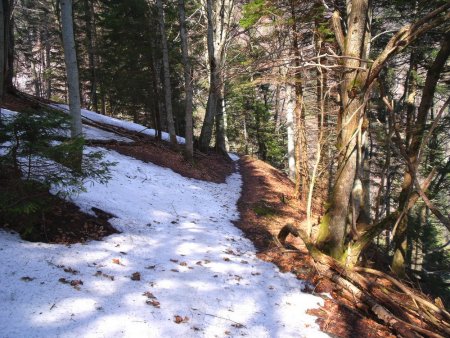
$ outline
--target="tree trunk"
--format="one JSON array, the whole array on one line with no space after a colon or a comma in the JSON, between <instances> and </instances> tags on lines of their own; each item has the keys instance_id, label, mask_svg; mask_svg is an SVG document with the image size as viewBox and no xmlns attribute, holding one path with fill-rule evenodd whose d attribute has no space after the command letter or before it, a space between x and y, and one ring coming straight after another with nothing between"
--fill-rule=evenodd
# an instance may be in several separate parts
<instances>
[{"instance_id":1,"label":"tree trunk","mask_svg":"<svg viewBox=\"0 0 450 338\"><path fill-rule=\"evenodd\" d=\"M217 61L215 57L214 32L212 6L212 0L206 0L207 28L207 43L210 78L210 84L207 104L204 121L202 127L199 143L200 151L207 152L211 141L214 121L217 109L218 102L217 92L218 86Z\"/></svg>"},{"instance_id":2,"label":"tree trunk","mask_svg":"<svg viewBox=\"0 0 450 338\"><path fill-rule=\"evenodd\" d=\"M189 59L188 42L188 36L186 28L185 5L184 0L179 0L178 5L180 25L180 32L184 69L185 91L185 156L189 161L193 161L193 87L191 69L191 63Z\"/></svg>"},{"instance_id":3,"label":"tree trunk","mask_svg":"<svg viewBox=\"0 0 450 338\"><path fill-rule=\"evenodd\" d=\"M199 141L200 150L207 151L211 142L214 123L215 118L221 120L216 122L216 142L216 149L226 154L226 148L224 124L221 104L223 99L221 94L222 92L222 82L225 78L224 73L224 65L226 53L226 46L229 35L231 21L234 3L234 0L220 0L214 1L210 0L206 0L207 32L207 38L208 60L210 76L210 85L208 99L205 116ZM213 10L213 2L215 6Z\"/></svg>"},{"instance_id":4,"label":"tree trunk","mask_svg":"<svg viewBox=\"0 0 450 338\"><path fill-rule=\"evenodd\" d=\"M61 0L60 4L61 6L61 15L62 33L64 56L66 66L67 80L69 92L69 107L72 120L71 129L71 136L73 139L82 135L81 111L80 102L80 98L79 81L77 61L73 28L72 0Z\"/></svg>"},{"instance_id":5,"label":"tree trunk","mask_svg":"<svg viewBox=\"0 0 450 338\"><path fill-rule=\"evenodd\" d=\"M305 127L305 118L302 80L300 70L300 61L301 57L299 47L297 21L295 10L295 5L293 0L290 1L292 21L292 46L294 57L294 61L295 71L294 75L295 101L295 163L295 194L298 199L302 200L306 200L308 193L310 175L309 175L307 143Z\"/></svg>"},{"instance_id":6,"label":"tree trunk","mask_svg":"<svg viewBox=\"0 0 450 338\"><path fill-rule=\"evenodd\" d=\"M163 62L164 85L165 99L165 105L167 118L167 122L171 145L177 146L177 141L174 121L172 107L172 92L170 80L170 76L169 59L167 38L165 28L164 11L163 7L162 0L155 0L158 8L158 19L160 28L162 48Z\"/></svg>"},{"instance_id":7,"label":"tree trunk","mask_svg":"<svg viewBox=\"0 0 450 338\"><path fill-rule=\"evenodd\" d=\"M426 124L428 113L431 107L437 84L440 76L450 55L450 31L444 37L441 44L441 48L438 53L433 63L427 73L424 88L422 92L422 98L417 113L417 117L411 132L411 142L408 148L407 153L409 162L414 170L412 173L408 165L406 168L403 180L402 189L399 200L401 211L409 204L410 197L414 186L415 177L419 164L419 153L426 128ZM392 265L393 272L400 276L404 276L405 272L406 255L407 247L406 235L407 229L407 219L405 218L399 226L394 237L395 245L395 250Z\"/></svg>"},{"instance_id":8,"label":"tree trunk","mask_svg":"<svg viewBox=\"0 0 450 338\"><path fill-rule=\"evenodd\" d=\"M343 77L343 82L341 86L342 107L338 127L339 138L338 143L338 148L340 155L337 174L329 204L329 208L321 221L317 243L322 249L333 257L339 260L343 258L344 248L344 242L347 230L347 220L351 195L357 169L357 131L364 113L365 98L363 88L365 82L361 74L355 69L361 66L360 59L365 48L365 36L367 16L369 8L369 0L353 0L351 4L351 11L349 15L349 24L345 47L344 55L351 57L345 59L344 64L347 69Z\"/></svg>"},{"instance_id":9,"label":"tree trunk","mask_svg":"<svg viewBox=\"0 0 450 338\"><path fill-rule=\"evenodd\" d=\"M285 96L285 100L287 100L286 111L287 142L288 173L289 177L293 180L295 180L296 169L295 156L295 136L294 121L295 99L294 90L292 86L286 83Z\"/></svg>"},{"instance_id":10,"label":"tree trunk","mask_svg":"<svg viewBox=\"0 0 450 338\"><path fill-rule=\"evenodd\" d=\"M215 148L216 152L228 156L226 141L226 124L225 117L226 119L225 110L225 87L223 79L221 79L220 84L220 93L218 102L218 106L215 120L216 124L216 141Z\"/></svg>"},{"instance_id":11,"label":"tree trunk","mask_svg":"<svg viewBox=\"0 0 450 338\"><path fill-rule=\"evenodd\" d=\"M6 63L6 49L7 51L6 29L5 25L6 21L5 17L6 15L6 11L4 8L5 4L4 0L0 5L0 60L0 103L2 105L5 92L5 85Z\"/></svg>"},{"instance_id":12,"label":"tree trunk","mask_svg":"<svg viewBox=\"0 0 450 338\"><path fill-rule=\"evenodd\" d=\"M84 0L85 13L86 29L87 48L88 56L89 80L90 84L90 106L96 113L98 110L97 80L96 62L95 47L95 39L96 35L95 31L94 12L94 1Z\"/></svg>"},{"instance_id":13,"label":"tree trunk","mask_svg":"<svg viewBox=\"0 0 450 338\"><path fill-rule=\"evenodd\" d=\"M14 3L12 0L3 0L4 6L8 9L4 9L6 21L5 20L6 38L7 43L6 56L7 60L6 64L6 68L5 81L6 79L5 90L8 91L13 91L14 87L13 85L14 65L14 50L15 46L14 31L14 18L12 10Z\"/></svg>"}]
</instances>

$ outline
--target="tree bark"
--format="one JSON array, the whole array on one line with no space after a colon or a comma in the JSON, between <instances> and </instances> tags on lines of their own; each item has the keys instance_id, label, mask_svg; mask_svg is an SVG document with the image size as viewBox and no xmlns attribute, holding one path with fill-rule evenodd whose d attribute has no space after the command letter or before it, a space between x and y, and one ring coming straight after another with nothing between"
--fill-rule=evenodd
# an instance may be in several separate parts
<instances>
[{"instance_id":1,"label":"tree bark","mask_svg":"<svg viewBox=\"0 0 450 338\"><path fill-rule=\"evenodd\" d=\"M222 119L216 122L216 150L222 153L226 154L226 148L224 124L221 104L223 99L221 94L222 82L225 78L224 73L224 66L226 54L227 41L229 37L230 27L234 5L234 0L206 0L207 32L207 38L208 60L210 76L210 85L208 99L204 121L202 127L199 143L200 150L205 152L208 150L212 137L214 123L215 119Z\"/></svg>"},{"instance_id":2,"label":"tree bark","mask_svg":"<svg viewBox=\"0 0 450 338\"><path fill-rule=\"evenodd\" d=\"M72 119L71 130L71 136L73 139L82 135L81 110L78 69L74 37L73 26L72 0L61 0L60 4L61 6L61 15L62 33L64 56L66 66L67 80L69 92L69 102L70 114Z\"/></svg>"},{"instance_id":3,"label":"tree bark","mask_svg":"<svg viewBox=\"0 0 450 338\"><path fill-rule=\"evenodd\" d=\"M214 120L216 114L218 103L218 97L217 92L219 84L218 85L217 63L214 42L214 33L212 6L212 0L206 0L207 28L207 43L209 67L210 83L208 98L205 115L200 136L199 143L200 150L204 152L208 151L212 136Z\"/></svg>"},{"instance_id":4,"label":"tree bark","mask_svg":"<svg viewBox=\"0 0 450 338\"><path fill-rule=\"evenodd\" d=\"M0 49L1 47L0 54L0 103L2 105L5 92L5 85L6 63L6 52L7 48L6 37L6 29L5 25L6 21L5 18L6 14L6 10L4 9L5 1L0 4Z\"/></svg>"},{"instance_id":5,"label":"tree bark","mask_svg":"<svg viewBox=\"0 0 450 338\"><path fill-rule=\"evenodd\" d=\"M177 142L172 106L172 90L170 80L169 56L168 51L168 45L165 27L164 11L163 7L162 0L156 0L158 11L158 19L160 28L162 48L163 62L164 85L165 99L165 104L167 119L167 124L170 137L170 141L172 145L176 146Z\"/></svg>"},{"instance_id":6,"label":"tree bark","mask_svg":"<svg viewBox=\"0 0 450 338\"><path fill-rule=\"evenodd\" d=\"M347 69L343 77L343 82L341 86L342 107L338 127L339 138L338 143L338 148L340 155L337 174L329 204L329 208L321 221L317 244L326 252L338 260L342 258L344 251L344 244L347 228L347 218L352 190L357 170L357 139L356 135L364 114L365 102L365 93L362 89L364 85L362 74L355 69L361 66L360 60L365 49L366 24L369 7L369 0L353 0L349 17L349 28L346 38L345 51L344 55L351 57L345 59L344 64Z\"/></svg>"},{"instance_id":7,"label":"tree bark","mask_svg":"<svg viewBox=\"0 0 450 338\"><path fill-rule=\"evenodd\" d=\"M96 39L94 15L94 1L84 0L85 13L86 29L87 48L88 56L89 80L90 84L90 106L96 113L98 110L97 80L96 61L95 42Z\"/></svg>"},{"instance_id":8,"label":"tree bark","mask_svg":"<svg viewBox=\"0 0 450 338\"><path fill-rule=\"evenodd\" d=\"M193 161L193 87L191 71L192 71L188 48L188 35L186 29L186 24L185 5L184 0L178 0L178 6L180 25L180 32L184 69L185 91L185 152L185 156L189 161Z\"/></svg>"},{"instance_id":9,"label":"tree bark","mask_svg":"<svg viewBox=\"0 0 450 338\"><path fill-rule=\"evenodd\" d=\"M427 73L424 88L422 92L422 98L417 113L417 118L411 130L411 142L407 150L408 160L412 167L413 171L407 166L403 179L402 190L400 194L400 210L403 210L408 203L414 186L415 177L419 164L419 153L424 135L426 130L426 124L428 113L431 107L434 95L439 78L450 55L450 31L443 38L440 49L433 63ZM395 250L392 265L392 269L398 276L405 276L405 268L407 247L406 234L408 229L406 217L401 223L396 231L394 239L395 243Z\"/></svg>"}]
</instances>

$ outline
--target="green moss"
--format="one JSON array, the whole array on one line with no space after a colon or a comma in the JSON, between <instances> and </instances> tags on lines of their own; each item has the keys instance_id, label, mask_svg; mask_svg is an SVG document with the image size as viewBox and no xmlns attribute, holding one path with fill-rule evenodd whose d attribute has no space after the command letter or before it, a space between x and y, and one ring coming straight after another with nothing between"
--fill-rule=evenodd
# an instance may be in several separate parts
<instances>
[{"instance_id":1,"label":"green moss","mask_svg":"<svg viewBox=\"0 0 450 338\"><path fill-rule=\"evenodd\" d=\"M327 212L323 217L322 219L319 227L319 231L317 239L317 244L320 246L326 242L329 236L330 232L329 227L330 220L330 216Z\"/></svg>"},{"instance_id":2,"label":"green moss","mask_svg":"<svg viewBox=\"0 0 450 338\"><path fill-rule=\"evenodd\" d=\"M257 215L263 217L267 217L272 216L278 213L278 210L270 205L265 201L260 201L253 206L252 209Z\"/></svg>"}]
</instances>

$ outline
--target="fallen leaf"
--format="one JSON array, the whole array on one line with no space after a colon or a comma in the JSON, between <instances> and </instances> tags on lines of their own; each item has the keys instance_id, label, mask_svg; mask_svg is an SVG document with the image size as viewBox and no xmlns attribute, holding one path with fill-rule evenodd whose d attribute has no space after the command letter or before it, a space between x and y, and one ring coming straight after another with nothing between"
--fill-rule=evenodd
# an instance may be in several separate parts
<instances>
[{"instance_id":1,"label":"fallen leaf","mask_svg":"<svg viewBox=\"0 0 450 338\"><path fill-rule=\"evenodd\" d=\"M186 262L182 262L178 265L183 266L187 266L187 263Z\"/></svg>"},{"instance_id":2,"label":"fallen leaf","mask_svg":"<svg viewBox=\"0 0 450 338\"><path fill-rule=\"evenodd\" d=\"M178 263L178 260L176 259L170 259L170 261L174 263Z\"/></svg>"},{"instance_id":3,"label":"fallen leaf","mask_svg":"<svg viewBox=\"0 0 450 338\"><path fill-rule=\"evenodd\" d=\"M120 259L112 259L112 262L115 264L122 265L120 261Z\"/></svg>"},{"instance_id":4,"label":"fallen leaf","mask_svg":"<svg viewBox=\"0 0 450 338\"><path fill-rule=\"evenodd\" d=\"M175 315L174 318L174 322L178 324L183 323L185 323L189 321L189 318L187 316L183 317L178 315Z\"/></svg>"},{"instance_id":5,"label":"fallen leaf","mask_svg":"<svg viewBox=\"0 0 450 338\"><path fill-rule=\"evenodd\" d=\"M141 280L141 276L139 272L136 272L132 274L131 279L131 280L135 281L139 281Z\"/></svg>"},{"instance_id":6,"label":"fallen leaf","mask_svg":"<svg viewBox=\"0 0 450 338\"><path fill-rule=\"evenodd\" d=\"M21 280L26 282L33 281L35 278L30 277L26 276L25 277L21 277Z\"/></svg>"},{"instance_id":7,"label":"fallen leaf","mask_svg":"<svg viewBox=\"0 0 450 338\"><path fill-rule=\"evenodd\" d=\"M156 299L156 297L149 291L146 292L145 293L144 291L143 296L147 296L145 297L152 299Z\"/></svg>"},{"instance_id":8,"label":"fallen leaf","mask_svg":"<svg viewBox=\"0 0 450 338\"><path fill-rule=\"evenodd\" d=\"M156 301L158 300L152 299L150 301L150 299L146 301L146 304L151 305L157 308L160 308L160 302Z\"/></svg>"},{"instance_id":9,"label":"fallen leaf","mask_svg":"<svg viewBox=\"0 0 450 338\"><path fill-rule=\"evenodd\" d=\"M72 280L71 282L70 280L70 285L75 287L81 285L83 285L83 282L80 280Z\"/></svg>"},{"instance_id":10,"label":"fallen leaf","mask_svg":"<svg viewBox=\"0 0 450 338\"><path fill-rule=\"evenodd\" d=\"M77 270L73 269L69 267L68 268L64 268L63 270L68 273L70 273L74 275L78 274L80 272Z\"/></svg>"},{"instance_id":11,"label":"fallen leaf","mask_svg":"<svg viewBox=\"0 0 450 338\"><path fill-rule=\"evenodd\" d=\"M68 284L71 283L64 278L60 278L59 281L60 282L64 284Z\"/></svg>"}]
</instances>

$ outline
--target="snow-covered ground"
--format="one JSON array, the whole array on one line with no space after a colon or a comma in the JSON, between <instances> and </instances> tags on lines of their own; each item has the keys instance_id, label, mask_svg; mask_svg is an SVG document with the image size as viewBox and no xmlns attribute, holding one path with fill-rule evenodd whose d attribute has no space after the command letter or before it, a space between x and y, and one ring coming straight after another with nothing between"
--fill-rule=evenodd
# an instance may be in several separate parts
<instances>
[{"instance_id":1,"label":"snow-covered ground","mask_svg":"<svg viewBox=\"0 0 450 338\"><path fill-rule=\"evenodd\" d=\"M81 109L81 114L83 119L90 120L96 122L105 124L126 129L132 131L155 137L156 133L155 129L148 128L136 123L122 120L110 117L93 112L85 109ZM68 105L62 104L52 104L53 107L64 111L68 111ZM171 139L168 133L162 131L162 139L168 141ZM178 143L183 144L185 143L185 139L183 137L177 136Z\"/></svg>"},{"instance_id":2,"label":"snow-covered ground","mask_svg":"<svg viewBox=\"0 0 450 338\"><path fill-rule=\"evenodd\" d=\"M106 151L105 159L118 164L111 169L113 178L107 185L86 185L86 192L74 197L73 201L88 213L93 206L116 215L111 223L123 233L110 236L103 240L68 246L26 242L14 235L0 230L0 337L225 337L229 336L268 337L326 337L319 330L314 317L306 314L306 310L322 304L321 298L302 292L304 283L291 274L283 274L272 264L262 261L256 257L254 247L231 222L239 217L236 205L239 197L242 182L239 173L232 174L225 184L209 183L183 177L168 169L145 163L112 151ZM103 133L101 137L115 137Z\"/></svg>"}]
</instances>

